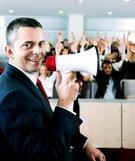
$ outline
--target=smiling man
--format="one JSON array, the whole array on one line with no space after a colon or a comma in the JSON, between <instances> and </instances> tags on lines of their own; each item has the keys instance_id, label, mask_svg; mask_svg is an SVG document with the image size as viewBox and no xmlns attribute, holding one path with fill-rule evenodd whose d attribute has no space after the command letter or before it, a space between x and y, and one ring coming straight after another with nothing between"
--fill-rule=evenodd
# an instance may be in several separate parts
<instances>
[{"instance_id":1,"label":"smiling man","mask_svg":"<svg viewBox=\"0 0 135 161\"><path fill-rule=\"evenodd\" d=\"M37 84L39 81L33 74L39 70L44 57L45 49L45 44L42 27L40 23L34 19L30 18L17 18L8 25L6 32L6 38L7 42L6 51L9 61L3 73L0 78L0 160L5 161L80 161L86 160L86 154L83 158L79 156L85 151L88 157L87 158L92 160L99 159L99 161L105 161L104 155L97 149L85 141L88 139L77 130L82 122L80 118L73 113L73 109L69 109L69 105L73 103L79 91L79 85L72 76L72 72L68 74L64 82L59 74L57 76L56 85L58 96L58 102L54 112L53 112L47 99L44 95L45 91L41 90L41 83Z\"/></svg>"},{"instance_id":2,"label":"smiling man","mask_svg":"<svg viewBox=\"0 0 135 161\"><path fill-rule=\"evenodd\" d=\"M16 30L13 29L11 32L12 27L10 30L11 25L13 25L12 23L8 26L7 33L7 41L6 52L9 58L9 63L29 73L31 73L35 72L39 70L44 57L45 51L45 42L43 36L43 31L40 25L37 27L36 25L34 28L34 24L30 24L33 25L33 28L28 26L22 27L18 25L17 27L16 25ZM16 33L16 37L15 35Z\"/></svg>"}]
</instances>

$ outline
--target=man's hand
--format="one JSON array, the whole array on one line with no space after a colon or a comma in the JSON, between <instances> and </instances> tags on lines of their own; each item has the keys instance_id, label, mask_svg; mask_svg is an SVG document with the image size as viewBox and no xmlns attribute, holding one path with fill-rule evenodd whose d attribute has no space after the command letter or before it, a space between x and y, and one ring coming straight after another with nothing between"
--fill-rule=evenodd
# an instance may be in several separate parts
<instances>
[{"instance_id":1,"label":"man's hand","mask_svg":"<svg viewBox=\"0 0 135 161\"><path fill-rule=\"evenodd\" d=\"M62 75L59 73L57 73L56 83L55 86L57 91L58 97L58 103L57 105L61 107L66 108L77 98L79 90L79 85L76 81L76 77L75 77L73 72L69 72L67 73L63 73Z\"/></svg>"},{"instance_id":2,"label":"man's hand","mask_svg":"<svg viewBox=\"0 0 135 161\"><path fill-rule=\"evenodd\" d=\"M88 143L87 144L85 148L86 148L86 153L89 159L90 157L91 161L106 161L105 156L102 152L94 147Z\"/></svg>"}]
</instances>

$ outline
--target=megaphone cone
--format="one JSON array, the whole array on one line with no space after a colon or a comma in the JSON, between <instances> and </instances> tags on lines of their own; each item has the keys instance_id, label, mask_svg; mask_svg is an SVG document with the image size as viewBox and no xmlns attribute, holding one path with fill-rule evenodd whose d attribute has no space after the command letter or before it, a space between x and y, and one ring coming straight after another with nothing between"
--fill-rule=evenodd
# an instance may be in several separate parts
<instances>
[{"instance_id":1,"label":"megaphone cone","mask_svg":"<svg viewBox=\"0 0 135 161\"><path fill-rule=\"evenodd\" d=\"M45 64L48 70L53 71L71 71L76 71L85 72L92 75L96 76L99 64L98 58L98 54L96 49L97 48L93 47L92 48L86 51L75 54L62 55L56 56L50 56L46 58Z\"/></svg>"}]
</instances>

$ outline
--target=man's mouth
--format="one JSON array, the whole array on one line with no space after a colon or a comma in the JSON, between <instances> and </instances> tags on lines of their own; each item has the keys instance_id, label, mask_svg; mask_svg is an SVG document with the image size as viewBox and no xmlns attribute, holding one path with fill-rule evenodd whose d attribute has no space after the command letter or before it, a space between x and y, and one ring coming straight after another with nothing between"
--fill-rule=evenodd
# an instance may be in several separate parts
<instances>
[{"instance_id":1,"label":"man's mouth","mask_svg":"<svg viewBox=\"0 0 135 161\"><path fill-rule=\"evenodd\" d=\"M41 61L41 57L40 59L27 59L32 62L37 63Z\"/></svg>"},{"instance_id":2,"label":"man's mouth","mask_svg":"<svg viewBox=\"0 0 135 161\"><path fill-rule=\"evenodd\" d=\"M37 67L38 66L41 64L41 59L36 60L28 59L30 63L31 61L33 65Z\"/></svg>"}]
</instances>

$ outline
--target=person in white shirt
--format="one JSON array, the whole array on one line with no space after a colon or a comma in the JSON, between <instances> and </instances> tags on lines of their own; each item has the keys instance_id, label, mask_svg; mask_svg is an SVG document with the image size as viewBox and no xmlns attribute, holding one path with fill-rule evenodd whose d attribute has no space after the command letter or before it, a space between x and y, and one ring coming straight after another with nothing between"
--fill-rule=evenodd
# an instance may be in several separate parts
<instances>
[{"instance_id":1,"label":"person in white shirt","mask_svg":"<svg viewBox=\"0 0 135 161\"><path fill-rule=\"evenodd\" d=\"M39 71L39 77L38 77L42 83L43 86L46 92L48 98L53 98L53 93L54 85L56 78L56 72L50 73L52 72L48 71L47 67L44 65L46 64L42 64Z\"/></svg>"}]
</instances>

